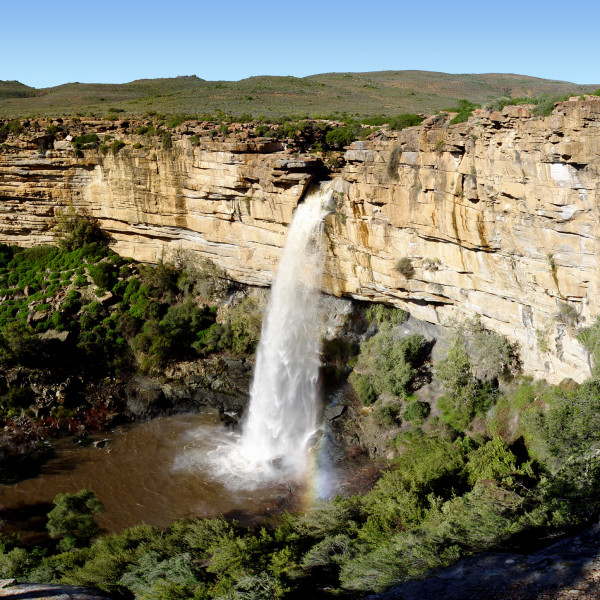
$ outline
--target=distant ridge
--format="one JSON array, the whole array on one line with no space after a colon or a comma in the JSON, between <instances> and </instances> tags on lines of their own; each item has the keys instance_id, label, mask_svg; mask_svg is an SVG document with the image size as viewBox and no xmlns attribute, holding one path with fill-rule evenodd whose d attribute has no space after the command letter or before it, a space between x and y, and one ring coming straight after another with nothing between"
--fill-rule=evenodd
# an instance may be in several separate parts
<instances>
[{"instance_id":1,"label":"distant ridge","mask_svg":"<svg viewBox=\"0 0 600 600\"><path fill-rule=\"evenodd\" d=\"M30 87L17 81L0 81L0 98L22 98L34 96L36 92L35 88Z\"/></svg>"},{"instance_id":2,"label":"distant ridge","mask_svg":"<svg viewBox=\"0 0 600 600\"><path fill-rule=\"evenodd\" d=\"M53 116L81 114L107 115L110 108L115 108L125 116L141 116L150 111L167 114L195 114L221 111L237 114L249 113L255 116L305 115L309 116L330 114L335 112L356 115L397 114L403 112L418 112L431 113L453 106L462 98L479 103L489 102L501 96L520 97L527 96L577 94L595 91L600 84L578 84L515 74L451 74L425 71L403 70L350 73L323 73L300 78L291 76L255 76L237 81L207 81L194 75L155 79L141 79L122 84L98 83L67 83L50 88L36 89L15 81L0 81L0 117L33 116Z\"/></svg>"}]
</instances>

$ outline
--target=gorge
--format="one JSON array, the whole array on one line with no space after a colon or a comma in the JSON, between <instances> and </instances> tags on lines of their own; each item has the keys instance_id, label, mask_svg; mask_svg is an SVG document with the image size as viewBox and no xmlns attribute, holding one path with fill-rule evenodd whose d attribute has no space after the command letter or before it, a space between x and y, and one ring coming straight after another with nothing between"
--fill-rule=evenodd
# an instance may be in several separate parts
<instances>
[{"instance_id":1,"label":"gorge","mask_svg":"<svg viewBox=\"0 0 600 600\"><path fill-rule=\"evenodd\" d=\"M600 98L587 96L557 104L551 117L535 117L527 106L507 106L501 111L476 110L466 123L451 125L443 112L403 131L369 128L343 152L308 151L300 130L287 139L258 135L275 131L237 122L212 130L213 123L189 120L154 138L126 120L25 120L5 136L0 151L0 243L2 389L1 534L27 531L29 525L14 518L37 509L39 549L26 539L1 537L0 575L25 581L84 584L129 597L244 597L250 588L269 598L318 592L318 597L359 597L447 568L460 575L464 558L490 551L532 552L592 522L598 514L598 335L598 191ZM84 485L97 493L107 512L97 520L111 535L55 536L42 516ZM331 456L305 478L307 448L310 462L326 447ZM269 286L273 287L261 335L259 325ZM314 435L322 407L323 429Z\"/></svg>"}]
</instances>

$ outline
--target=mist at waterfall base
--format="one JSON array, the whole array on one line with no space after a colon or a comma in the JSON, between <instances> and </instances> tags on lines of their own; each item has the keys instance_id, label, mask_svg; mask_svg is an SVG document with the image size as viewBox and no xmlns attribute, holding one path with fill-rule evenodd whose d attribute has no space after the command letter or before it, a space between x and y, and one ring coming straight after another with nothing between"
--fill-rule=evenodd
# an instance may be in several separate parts
<instances>
[{"instance_id":1,"label":"mist at waterfall base","mask_svg":"<svg viewBox=\"0 0 600 600\"><path fill-rule=\"evenodd\" d=\"M306 483L313 489L308 492L311 496L324 497L336 486L324 450L327 445L327 431L319 431L319 402L317 385L319 372L319 298L324 260L323 219L331 210L333 192L327 183L308 192L304 201L297 207L287 233L286 242L263 321L248 409L240 433L223 430L217 440L213 438L216 448L200 455L191 448L178 457L174 468L189 470L199 469L208 470L227 485L244 489L253 489L276 482Z\"/></svg>"}]
</instances>

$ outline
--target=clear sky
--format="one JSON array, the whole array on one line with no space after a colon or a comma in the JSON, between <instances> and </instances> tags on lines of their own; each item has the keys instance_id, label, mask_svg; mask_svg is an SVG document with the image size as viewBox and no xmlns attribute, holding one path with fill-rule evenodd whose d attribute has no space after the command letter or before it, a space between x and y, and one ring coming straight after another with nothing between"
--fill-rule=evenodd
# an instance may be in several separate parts
<instances>
[{"instance_id":1,"label":"clear sky","mask_svg":"<svg viewBox=\"0 0 600 600\"><path fill-rule=\"evenodd\" d=\"M373 2L296 0L291 2L221 0L203 1L173 0L166 2L130 0L77 1L1 0L2 34L0 38L0 80L17 80L35 87L46 87L74 81L85 82L120 83L136 79L192 75L211 80L235 80L254 75L306 75L326 72L418 69L454 73L508 72L582 83L600 83L600 2L555 0L452 1L386 1Z\"/></svg>"}]
</instances>

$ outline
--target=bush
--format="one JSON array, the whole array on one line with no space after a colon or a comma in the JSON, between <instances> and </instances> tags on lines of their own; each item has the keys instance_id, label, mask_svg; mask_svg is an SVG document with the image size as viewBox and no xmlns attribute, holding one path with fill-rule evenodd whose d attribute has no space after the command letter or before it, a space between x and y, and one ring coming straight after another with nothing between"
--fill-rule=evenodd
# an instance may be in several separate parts
<instances>
[{"instance_id":1,"label":"bush","mask_svg":"<svg viewBox=\"0 0 600 600\"><path fill-rule=\"evenodd\" d=\"M372 304L366 311L365 315L368 321L374 320L380 328L399 325L403 323L408 317L408 313L404 310L388 306L384 304L379 303L375 304Z\"/></svg>"},{"instance_id":2,"label":"bush","mask_svg":"<svg viewBox=\"0 0 600 600\"><path fill-rule=\"evenodd\" d=\"M386 392L396 396L404 397L411 393L420 368L426 357L426 345L423 337L417 334L410 335L404 338L397 337L391 329L384 329L374 336L362 347L356 365L355 370L350 377L350 381L364 404L371 403L373 392L378 395Z\"/></svg>"},{"instance_id":3,"label":"bush","mask_svg":"<svg viewBox=\"0 0 600 600\"><path fill-rule=\"evenodd\" d=\"M73 147L77 150L93 149L97 148L100 142L98 135L94 133L89 133L73 138L72 143Z\"/></svg>"},{"instance_id":4,"label":"bush","mask_svg":"<svg viewBox=\"0 0 600 600\"><path fill-rule=\"evenodd\" d=\"M125 142L124 142L120 140L114 140L110 146L110 149L113 155L114 155L118 154L120 150L126 146Z\"/></svg>"},{"instance_id":5,"label":"bush","mask_svg":"<svg viewBox=\"0 0 600 600\"><path fill-rule=\"evenodd\" d=\"M533 409L525 415L526 437L534 455L555 472L573 457L582 457L594 452L600 447L600 382L589 381L569 393L553 387L544 394L544 399L548 406L548 410Z\"/></svg>"},{"instance_id":6,"label":"bush","mask_svg":"<svg viewBox=\"0 0 600 600\"><path fill-rule=\"evenodd\" d=\"M0 356L4 360L19 363L26 363L34 358L39 350L40 343L34 335L29 327L19 320L17 320L7 324L3 329L0 336Z\"/></svg>"},{"instance_id":7,"label":"bush","mask_svg":"<svg viewBox=\"0 0 600 600\"><path fill-rule=\"evenodd\" d=\"M100 502L92 492L84 489L74 494L58 494L53 501L55 507L48 514L47 528L51 537L60 539L58 546L60 550L65 550L86 545L99 531L98 527L94 520L94 516L102 512L103 508Z\"/></svg>"},{"instance_id":8,"label":"bush","mask_svg":"<svg viewBox=\"0 0 600 600\"><path fill-rule=\"evenodd\" d=\"M475 485L478 481L487 480L494 480L500 483L511 475L517 473L516 459L515 455L511 452L506 443L501 438L494 438L479 448L470 453L468 459L466 466L468 481L471 485Z\"/></svg>"},{"instance_id":9,"label":"bush","mask_svg":"<svg viewBox=\"0 0 600 600\"><path fill-rule=\"evenodd\" d=\"M389 402L388 403L382 404L376 407L373 413L374 418L381 426L388 427L392 427L400 423L400 407L397 403Z\"/></svg>"},{"instance_id":10,"label":"bush","mask_svg":"<svg viewBox=\"0 0 600 600\"><path fill-rule=\"evenodd\" d=\"M377 400L377 393L370 377L356 373L352 373L350 380L355 391L363 405L368 406Z\"/></svg>"},{"instance_id":11,"label":"bush","mask_svg":"<svg viewBox=\"0 0 600 600\"><path fill-rule=\"evenodd\" d=\"M589 327L581 329L578 334L577 339L584 347L588 354L590 361L590 365L592 376L596 379L600 379L600 317L596 317L595 323Z\"/></svg>"},{"instance_id":12,"label":"bush","mask_svg":"<svg viewBox=\"0 0 600 600\"><path fill-rule=\"evenodd\" d=\"M418 424L422 423L428 416L430 412L430 406L428 403L416 400L407 404L402 416L404 420Z\"/></svg>"},{"instance_id":13,"label":"bush","mask_svg":"<svg viewBox=\"0 0 600 600\"><path fill-rule=\"evenodd\" d=\"M98 221L91 216L78 214L72 206L65 211L58 213L56 230L60 249L68 252L76 250L90 243L103 243L107 241L107 236L101 229Z\"/></svg>"},{"instance_id":14,"label":"bush","mask_svg":"<svg viewBox=\"0 0 600 600\"><path fill-rule=\"evenodd\" d=\"M349 145L359 137L360 133L360 126L354 125L353 126L337 127L339 128L332 129L326 133L325 140L328 146L339 149Z\"/></svg>"},{"instance_id":15,"label":"bush","mask_svg":"<svg viewBox=\"0 0 600 600\"><path fill-rule=\"evenodd\" d=\"M533 114L537 116L547 117L551 115L556 103L568 100L572 94L556 95L546 93L540 95L537 99L536 107L534 107Z\"/></svg>"},{"instance_id":16,"label":"bush","mask_svg":"<svg viewBox=\"0 0 600 600\"><path fill-rule=\"evenodd\" d=\"M108 262L101 262L94 265L90 265L88 268L88 272L94 283L97 286L103 290L109 290L116 284L116 274L114 265Z\"/></svg>"},{"instance_id":17,"label":"bush","mask_svg":"<svg viewBox=\"0 0 600 600\"><path fill-rule=\"evenodd\" d=\"M393 119L389 121L389 129L394 130L401 130L410 127L418 125L423 121L423 117L416 114L408 113L404 113L399 115Z\"/></svg>"},{"instance_id":18,"label":"bush","mask_svg":"<svg viewBox=\"0 0 600 600\"><path fill-rule=\"evenodd\" d=\"M411 259L407 257L401 257L397 262L395 266L395 270L401 274L407 279L411 279L414 276L415 272Z\"/></svg>"},{"instance_id":19,"label":"bush","mask_svg":"<svg viewBox=\"0 0 600 600\"><path fill-rule=\"evenodd\" d=\"M471 102L465 99L461 99L463 100L459 100L459 106L447 109L443 109L448 112L454 112L459 113L448 123L451 125L459 123L466 122L471 115L474 110L481 107L480 105Z\"/></svg>"}]
</instances>

